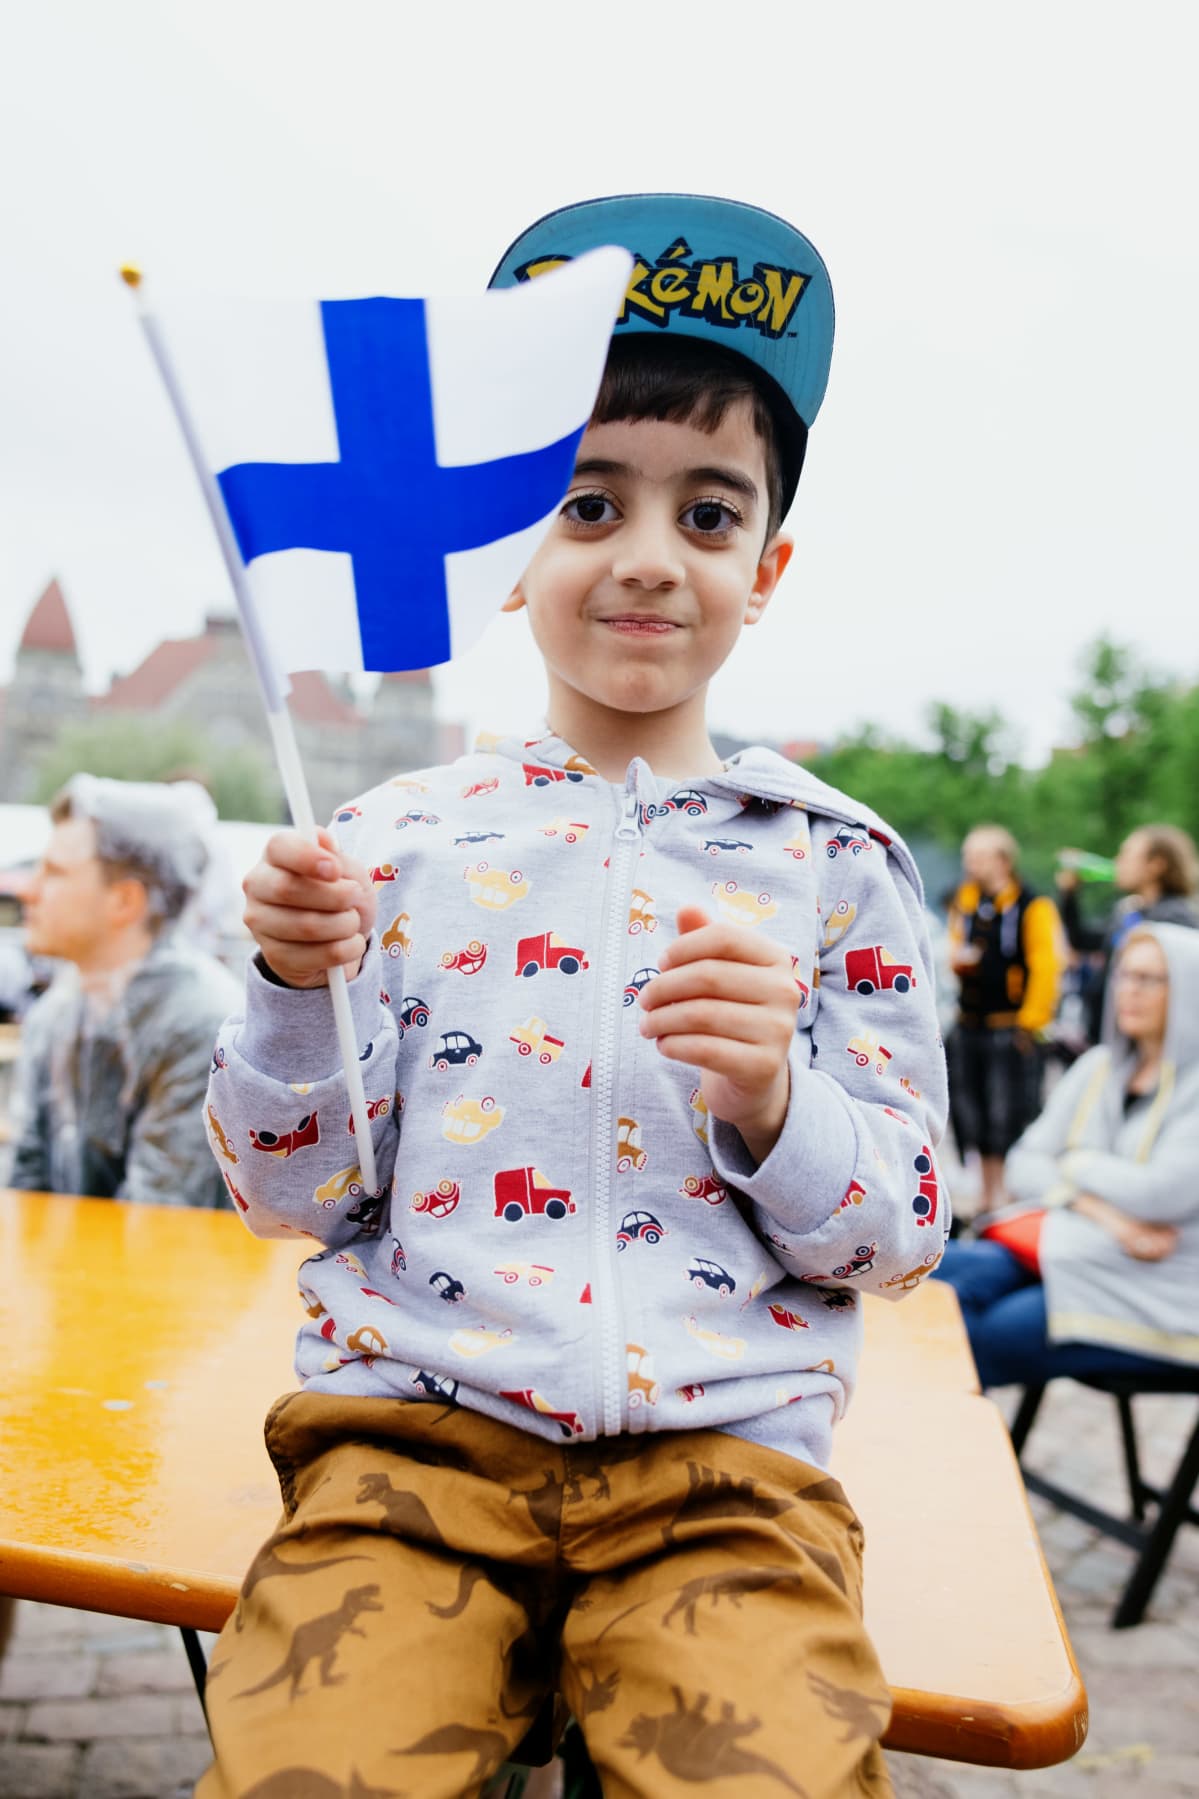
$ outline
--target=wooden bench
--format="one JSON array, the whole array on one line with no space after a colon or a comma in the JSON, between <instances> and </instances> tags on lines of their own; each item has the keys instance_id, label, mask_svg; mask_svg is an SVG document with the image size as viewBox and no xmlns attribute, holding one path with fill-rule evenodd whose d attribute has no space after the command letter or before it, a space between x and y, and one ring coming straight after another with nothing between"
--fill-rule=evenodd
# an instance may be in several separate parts
<instances>
[{"instance_id":1,"label":"wooden bench","mask_svg":"<svg viewBox=\"0 0 1199 1799\"><path fill-rule=\"evenodd\" d=\"M289 1358L299 1309L294 1286L300 1246L256 1241L232 1215L0 1191L0 1322L8 1362L0 1394L0 1593L209 1631L218 1630L234 1605L242 1574L279 1513L278 1491L262 1444L261 1425L271 1400L294 1385ZM899 1307L870 1302L860 1392L837 1439L835 1466L866 1526L866 1617L894 1695L894 1716L885 1744L896 1749L1012 1768L1046 1766L1072 1756L1086 1736L1086 1701L1028 1511L1007 1432L997 1411L980 1395L952 1289L928 1282Z\"/></svg>"}]
</instances>

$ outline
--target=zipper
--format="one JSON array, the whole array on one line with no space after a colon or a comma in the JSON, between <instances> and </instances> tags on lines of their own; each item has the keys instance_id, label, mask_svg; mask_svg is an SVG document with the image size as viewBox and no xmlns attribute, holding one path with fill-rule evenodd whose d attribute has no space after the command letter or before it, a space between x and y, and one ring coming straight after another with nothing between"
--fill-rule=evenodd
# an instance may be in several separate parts
<instances>
[{"instance_id":1,"label":"zipper","mask_svg":"<svg viewBox=\"0 0 1199 1799\"><path fill-rule=\"evenodd\" d=\"M625 1427L623 1328L611 1216L612 1183L615 1137L615 1085L619 1057L618 1030L623 1004L616 987L622 963L628 902L641 829L635 770L630 770L630 785L620 797L620 813L613 839L606 896L604 942L600 964L592 1072L593 1236L594 1285L593 1294L598 1343L597 1358L598 1422L602 1435L618 1435Z\"/></svg>"}]
</instances>

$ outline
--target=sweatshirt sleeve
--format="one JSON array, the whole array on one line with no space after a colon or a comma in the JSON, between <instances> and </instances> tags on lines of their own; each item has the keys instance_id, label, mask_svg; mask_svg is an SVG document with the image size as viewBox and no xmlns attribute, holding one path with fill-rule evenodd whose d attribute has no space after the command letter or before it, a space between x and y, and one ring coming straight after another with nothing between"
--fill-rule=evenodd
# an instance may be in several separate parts
<instances>
[{"instance_id":1,"label":"sweatshirt sleeve","mask_svg":"<svg viewBox=\"0 0 1199 1799\"><path fill-rule=\"evenodd\" d=\"M1199 1215L1199 1187L1194 1174L1199 1161L1199 1114L1180 1105L1170 1114L1143 1161L1095 1149L1069 1150L1062 1159L1062 1171L1077 1192L1091 1193L1132 1217L1156 1223L1178 1225Z\"/></svg>"},{"instance_id":2,"label":"sweatshirt sleeve","mask_svg":"<svg viewBox=\"0 0 1199 1799\"><path fill-rule=\"evenodd\" d=\"M302 1234L339 1248L361 1232L364 1210L377 1195L364 1194L350 1119L350 1106L328 989L294 990L275 985L262 974L255 959L247 967L244 1011L226 1020L220 1030L204 1109L209 1142L233 1201L254 1234L268 1237ZM390 1008L382 1003L380 951L373 937L358 975L348 985L368 1106L380 1193L387 1189L394 1171L400 1126L397 1086L398 1033Z\"/></svg>"},{"instance_id":3,"label":"sweatshirt sleeve","mask_svg":"<svg viewBox=\"0 0 1199 1799\"><path fill-rule=\"evenodd\" d=\"M1020 1028L1031 1033L1042 1031L1052 1022L1058 1007L1062 974L1065 963L1065 940L1060 918L1052 900L1039 895L1030 902L1023 921L1024 953L1027 971L1025 990L1017 1021Z\"/></svg>"},{"instance_id":4,"label":"sweatshirt sleeve","mask_svg":"<svg viewBox=\"0 0 1199 1799\"><path fill-rule=\"evenodd\" d=\"M949 1196L939 1186L932 1153L944 1127L947 1099L944 1055L936 1015L932 959L918 885L905 862L875 840L855 857L839 853L824 882L823 931L812 1003L802 1009L790 1059L791 1095L783 1130L766 1160L756 1165L735 1129L717 1120L711 1133L715 1171L750 1199L758 1228L786 1267L816 1284L839 1285L850 1279L870 1290L897 1298L938 1262L949 1223Z\"/></svg>"},{"instance_id":5,"label":"sweatshirt sleeve","mask_svg":"<svg viewBox=\"0 0 1199 1799\"><path fill-rule=\"evenodd\" d=\"M1066 1176L1062 1159L1078 1106L1089 1086L1110 1065L1109 1051L1099 1046L1087 1052L1070 1066L1050 1093L1042 1112L1028 1127L1008 1153L1004 1168L1004 1185L1011 1198L1024 1203L1051 1206L1067 1204L1079 1188Z\"/></svg>"}]
</instances>

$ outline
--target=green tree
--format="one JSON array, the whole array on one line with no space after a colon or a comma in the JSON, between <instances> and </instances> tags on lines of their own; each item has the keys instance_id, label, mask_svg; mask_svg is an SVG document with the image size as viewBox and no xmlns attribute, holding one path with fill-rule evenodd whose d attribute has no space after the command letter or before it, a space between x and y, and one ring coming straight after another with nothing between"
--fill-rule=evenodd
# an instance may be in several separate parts
<instances>
[{"instance_id":1,"label":"green tree","mask_svg":"<svg viewBox=\"0 0 1199 1799\"><path fill-rule=\"evenodd\" d=\"M195 726L185 721L153 721L137 715L114 713L64 730L38 767L35 792L38 800L47 802L77 771L126 780L160 780L184 773L201 781L210 791L220 817L269 822L282 818L281 794L277 777L265 753L252 743L215 748Z\"/></svg>"}]
</instances>

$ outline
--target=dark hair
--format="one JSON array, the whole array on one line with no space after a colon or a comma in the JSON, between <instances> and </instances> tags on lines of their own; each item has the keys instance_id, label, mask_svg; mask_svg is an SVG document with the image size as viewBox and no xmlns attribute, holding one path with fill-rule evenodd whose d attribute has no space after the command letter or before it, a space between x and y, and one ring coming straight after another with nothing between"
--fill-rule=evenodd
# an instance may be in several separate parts
<instances>
[{"instance_id":1,"label":"dark hair","mask_svg":"<svg viewBox=\"0 0 1199 1799\"><path fill-rule=\"evenodd\" d=\"M686 335L667 338L638 333L614 337L591 418L597 424L646 419L689 423L706 432L715 432L731 407L748 400L755 432L763 446L767 480L767 541L775 533L793 497L805 452L807 431L773 381L740 354Z\"/></svg>"}]
</instances>

